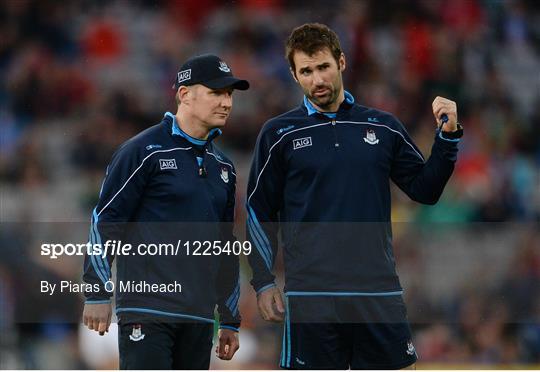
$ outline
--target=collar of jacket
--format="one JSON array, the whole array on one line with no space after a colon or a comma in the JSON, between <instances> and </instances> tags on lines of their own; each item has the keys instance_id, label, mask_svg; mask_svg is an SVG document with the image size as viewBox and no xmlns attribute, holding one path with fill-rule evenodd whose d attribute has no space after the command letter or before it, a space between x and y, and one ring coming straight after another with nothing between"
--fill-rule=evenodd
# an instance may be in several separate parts
<instances>
[{"instance_id":1,"label":"collar of jacket","mask_svg":"<svg viewBox=\"0 0 540 372\"><path fill-rule=\"evenodd\" d=\"M336 112L322 112L318 111L308 99L304 96L303 101L303 105L307 112L309 117L316 114L322 114L330 118L336 118ZM344 91L345 100L340 105L339 109L343 108L347 109L351 108L355 101L354 97L348 91Z\"/></svg>"},{"instance_id":2,"label":"collar of jacket","mask_svg":"<svg viewBox=\"0 0 540 372\"><path fill-rule=\"evenodd\" d=\"M219 128L215 128L210 131L208 136L206 140L197 139L189 135L183 131L177 123L175 115L169 112L166 112L165 115L166 118L170 118L172 122L171 129L171 133L173 136L177 135L182 137L191 143L198 146L204 146L212 142L215 138L219 136L222 132Z\"/></svg>"}]
</instances>

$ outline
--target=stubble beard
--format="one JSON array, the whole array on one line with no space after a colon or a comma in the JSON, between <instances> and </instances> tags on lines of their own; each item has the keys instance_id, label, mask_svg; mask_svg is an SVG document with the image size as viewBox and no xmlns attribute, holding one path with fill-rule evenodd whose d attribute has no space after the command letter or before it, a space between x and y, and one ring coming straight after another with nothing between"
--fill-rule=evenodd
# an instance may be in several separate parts
<instances>
[{"instance_id":1,"label":"stubble beard","mask_svg":"<svg viewBox=\"0 0 540 372\"><path fill-rule=\"evenodd\" d=\"M320 108L324 110L326 110L335 103L338 97L339 93L339 91L334 89L330 89L330 94L324 97L320 98L316 97L313 95L308 95L310 101L316 105Z\"/></svg>"},{"instance_id":2,"label":"stubble beard","mask_svg":"<svg viewBox=\"0 0 540 372\"><path fill-rule=\"evenodd\" d=\"M309 92L304 92L310 101L323 110L328 110L337 100L342 86L339 81L332 86L325 87L331 92L326 97L318 98Z\"/></svg>"}]
</instances>

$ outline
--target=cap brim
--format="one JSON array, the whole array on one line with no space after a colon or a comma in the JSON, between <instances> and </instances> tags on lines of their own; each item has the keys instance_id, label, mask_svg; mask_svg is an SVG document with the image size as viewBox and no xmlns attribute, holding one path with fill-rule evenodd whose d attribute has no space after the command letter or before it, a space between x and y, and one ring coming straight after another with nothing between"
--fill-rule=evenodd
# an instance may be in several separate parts
<instances>
[{"instance_id":1,"label":"cap brim","mask_svg":"<svg viewBox=\"0 0 540 372\"><path fill-rule=\"evenodd\" d=\"M231 76L228 76L204 82L201 82L201 84L211 89L221 89L231 87L238 90L245 90L249 89L249 82L246 80L242 80Z\"/></svg>"}]
</instances>

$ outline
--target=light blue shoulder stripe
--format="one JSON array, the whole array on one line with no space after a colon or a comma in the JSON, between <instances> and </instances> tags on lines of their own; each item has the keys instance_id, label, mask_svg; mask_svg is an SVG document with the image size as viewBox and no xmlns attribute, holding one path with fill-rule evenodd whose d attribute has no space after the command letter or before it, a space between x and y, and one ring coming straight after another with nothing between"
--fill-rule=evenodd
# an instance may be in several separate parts
<instances>
[{"instance_id":1,"label":"light blue shoulder stripe","mask_svg":"<svg viewBox=\"0 0 540 372\"><path fill-rule=\"evenodd\" d=\"M250 217L248 217L248 223L247 221L248 228L252 236L257 250L263 259L268 269L271 270L271 262L267 252L264 246L260 241L260 237L258 236L258 232L256 232L252 221Z\"/></svg>"},{"instance_id":2,"label":"light blue shoulder stripe","mask_svg":"<svg viewBox=\"0 0 540 372\"><path fill-rule=\"evenodd\" d=\"M248 211L248 227L250 227L250 231L255 240L256 246L260 253L265 257L265 261L268 269L271 270L272 266L273 259L273 255L271 247L269 240L264 231L258 220L254 211L250 205L247 202L246 204ZM261 252L262 251L265 253L264 256Z\"/></svg>"},{"instance_id":3,"label":"light blue shoulder stripe","mask_svg":"<svg viewBox=\"0 0 540 372\"><path fill-rule=\"evenodd\" d=\"M108 262L107 257L104 257L101 255L97 256L95 256L97 261L100 262L103 268L106 277L108 281L111 276L111 270ZM93 227L95 234L96 239L98 244L104 249L97 225L99 220L99 216L97 214L97 206L95 207L93 211L94 220Z\"/></svg>"},{"instance_id":4,"label":"light blue shoulder stripe","mask_svg":"<svg viewBox=\"0 0 540 372\"><path fill-rule=\"evenodd\" d=\"M250 215L248 215L247 223L250 230L252 236L257 242L261 248L262 249L266 251L266 247L263 242L259 232L254 225L254 223ZM270 259L269 258L268 254L265 253L265 254L266 259Z\"/></svg>"},{"instance_id":5,"label":"light blue shoulder stripe","mask_svg":"<svg viewBox=\"0 0 540 372\"><path fill-rule=\"evenodd\" d=\"M239 300L240 294L240 287L239 283L238 283L233 293L225 303L226 305L229 309L232 315L235 316L238 311Z\"/></svg>"},{"instance_id":6,"label":"light blue shoulder stripe","mask_svg":"<svg viewBox=\"0 0 540 372\"><path fill-rule=\"evenodd\" d=\"M261 247L265 252L265 255L268 261L270 261L270 257L271 257L270 253L268 250L268 245L264 243L263 237L261 236L261 232L257 228L251 216L248 216L248 221L247 221L250 228L250 232L252 232L254 236L257 240Z\"/></svg>"},{"instance_id":7,"label":"light blue shoulder stripe","mask_svg":"<svg viewBox=\"0 0 540 372\"><path fill-rule=\"evenodd\" d=\"M89 259L91 263L92 267L100 280L103 282L103 277L101 272L94 259L94 257L93 255L89 255ZM89 241L92 246L94 243L93 232L92 227L91 225L89 232Z\"/></svg>"},{"instance_id":8,"label":"light blue shoulder stripe","mask_svg":"<svg viewBox=\"0 0 540 372\"><path fill-rule=\"evenodd\" d=\"M234 316L236 316L238 312L239 302L238 300L237 300L234 305L235 306L231 309L231 314Z\"/></svg>"},{"instance_id":9,"label":"light blue shoulder stripe","mask_svg":"<svg viewBox=\"0 0 540 372\"><path fill-rule=\"evenodd\" d=\"M236 286L232 293L226 301L225 304L229 306L230 306L236 297L237 293L238 292L240 288L239 283L238 282Z\"/></svg>"},{"instance_id":10,"label":"light blue shoulder stripe","mask_svg":"<svg viewBox=\"0 0 540 372\"><path fill-rule=\"evenodd\" d=\"M90 256L90 260L94 269L94 270L104 285L108 280L105 269L101 264L101 262L97 257L95 254L91 254ZM90 231L89 235L90 241L93 247L97 243L97 239L95 235L94 224L94 218L92 215ZM94 253L93 251L91 252Z\"/></svg>"},{"instance_id":11,"label":"light blue shoulder stripe","mask_svg":"<svg viewBox=\"0 0 540 372\"><path fill-rule=\"evenodd\" d=\"M255 213L252 207L248 205L248 209L249 213L252 218L256 228L261 233L263 241L269 248L270 246L270 242L257 218Z\"/></svg>"}]
</instances>

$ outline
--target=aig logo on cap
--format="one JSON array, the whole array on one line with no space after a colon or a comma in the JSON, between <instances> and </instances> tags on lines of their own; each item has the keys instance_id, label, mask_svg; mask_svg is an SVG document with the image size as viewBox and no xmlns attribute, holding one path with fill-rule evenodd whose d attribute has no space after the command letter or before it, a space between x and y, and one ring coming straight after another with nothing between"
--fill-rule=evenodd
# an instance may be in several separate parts
<instances>
[{"instance_id":1,"label":"aig logo on cap","mask_svg":"<svg viewBox=\"0 0 540 372\"><path fill-rule=\"evenodd\" d=\"M312 138L310 137L306 137L304 138L294 139L293 142L293 150L294 150L305 147L312 146Z\"/></svg>"},{"instance_id":2,"label":"aig logo on cap","mask_svg":"<svg viewBox=\"0 0 540 372\"><path fill-rule=\"evenodd\" d=\"M191 79L191 69L186 69L188 70L185 70L178 72L177 78L177 82L180 83Z\"/></svg>"}]
</instances>

